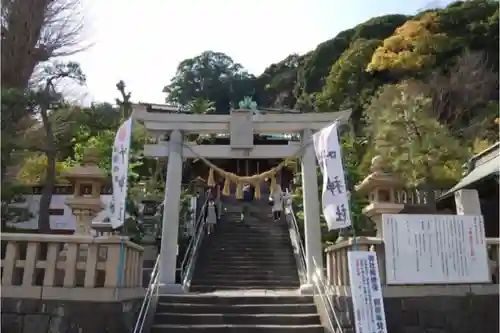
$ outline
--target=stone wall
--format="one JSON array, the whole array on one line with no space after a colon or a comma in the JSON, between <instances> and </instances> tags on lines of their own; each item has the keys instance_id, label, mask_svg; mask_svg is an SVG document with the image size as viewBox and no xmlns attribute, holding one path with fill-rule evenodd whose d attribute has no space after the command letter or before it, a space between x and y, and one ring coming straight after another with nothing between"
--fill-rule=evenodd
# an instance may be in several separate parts
<instances>
[{"instance_id":1,"label":"stone wall","mask_svg":"<svg viewBox=\"0 0 500 333\"><path fill-rule=\"evenodd\" d=\"M480 295L450 296L392 297L384 298L384 303L388 333L499 333L499 298L498 294ZM335 306L345 333L354 333L354 319L352 309L352 298L347 296L333 296Z\"/></svg>"},{"instance_id":2,"label":"stone wall","mask_svg":"<svg viewBox=\"0 0 500 333\"><path fill-rule=\"evenodd\" d=\"M1 298L1 333L108 333L127 333L132 331L142 299L112 302L59 301L50 300Z\"/></svg>"}]
</instances>

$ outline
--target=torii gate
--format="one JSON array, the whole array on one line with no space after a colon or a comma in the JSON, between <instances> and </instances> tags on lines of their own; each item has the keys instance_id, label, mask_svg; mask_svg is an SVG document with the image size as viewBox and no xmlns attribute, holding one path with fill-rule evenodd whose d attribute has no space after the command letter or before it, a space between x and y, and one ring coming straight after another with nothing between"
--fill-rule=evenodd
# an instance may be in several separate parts
<instances>
[{"instance_id":1,"label":"torii gate","mask_svg":"<svg viewBox=\"0 0 500 333\"><path fill-rule=\"evenodd\" d=\"M307 274L307 284L300 287L302 291L307 292L312 289L312 278L316 263L322 271L323 266L320 221L320 211L314 147L310 142L312 133L338 120L346 121L350 116L351 110L328 113L268 113L264 110L258 110L255 115L249 110L240 109L234 110L228 115L200 114L191 114L179 113L178 109L164 105L152 104L133 104L133 118L141 122L152 135L164 140L165 135L169 133L169 141L160 141L156 144L145 145L144 155L151 157L168 157L165 192L159 276L161 289L166 292L180 292L181 286L175 283L176 261L178 244L179 210L180 202L183 159L202 156L208 159L218 159L287 158L295 154L302 145L308 145L302 151L301 158L304 205L304 221ZM188 143L191 149L184 149L183 136L192 133L200 134L215 133L230 133L230 145L201 145ZM271 145L253 146L253 133L300 133L302 142L290 142L286 145Z\"/></svg>"}]
</instances>

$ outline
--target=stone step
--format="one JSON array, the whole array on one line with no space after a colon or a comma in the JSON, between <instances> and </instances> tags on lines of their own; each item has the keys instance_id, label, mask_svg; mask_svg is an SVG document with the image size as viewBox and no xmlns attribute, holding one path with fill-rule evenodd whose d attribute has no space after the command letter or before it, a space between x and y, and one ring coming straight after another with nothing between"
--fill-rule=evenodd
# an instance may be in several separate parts
<instances>
[{"instance_id":1,"label":"stone step","mask_svg":"<svg viewBox=\"0 0 500 333\"><path fill-rule=\"evenodd\" d=\"M263 208L251 211L250 214L245 217L254 220L260 220L263 222L272 222L273 220L273 214L270 207L268 210L265 206ZM223 216L225 220L236 220L241 218L242 210L241 208L232 208L229 210L224 212Z\"/></svg>"},{"instance_id":2,"label":"stone step","mask_svg":"<svg viewBox=\"0 0 500 333\"><path fill-rule=\"evenodd\" d=\"M215 229L210 238L217 241L234 239L251 241L258 240L266 240L270 241L275 239L280 240L290 240L290 235L288 231L274 231L276 230L268 231L259 231L233 230L227 230Z\"/></svg>"},{"instance_id":3,"label":"stone step","mask_svg":"<svg viewBox=\"0 0 500 333\"><path fill-rule=\"evenodd\" d=\"M227 305L207 304L195 304L173 303L170 302L166 303L160 302L157 306L157 313L171 313L175 312L184 313L222 314L220 313L229 314L245 313L250 314L299 314L316 313L317 309L314 303L301 303L279 304L231 304Z\"/></svg>"},{"instance_id":4,"label":"stone step","mask_svg":"<svg viewBox=\"0 0 500 333\"><path fill-rule=\"evenodd\" d=\"M235 276L242 274L251 274L252 272L269 271L273 272L267 274L280 274L278 275L287 274L297 274L297 270L295 264L293 267L289 264L284 265L268 264L244 263L240 264L239 266L235 265L230 265L218 263L198 265L195 269L194 276L193 278L203 277L212 273L223 274L229 274L234 272Z\"/></svg>"},{"instance_id":5,"label":"stone step","mask_svg":"<svg viewBox=\"0 0 500 333\"><path fill-rule=\"evenodd\" d=\"M177 333L182 332L205 333L281 333L324 333L325 331L321 325L301 325L295 326L289 325L285 326L277 325L175 325L169 324L171 325L154 325L151 329L151 333Z\"/></svg>"},{"instance_id":6,"label":"stone step","mask_svg":"<svg viewBox=\"0 0 500 333\"><path fill-rule=\"evenodd\" d=\"M235 269L241 266L261 266L262 269L272 268L272 266L276 266L281 268L286 267L294 267L296 264L296 262L292 256L276 257L247 257L225 256L211 256L209 254L198 256L197 260L197 264L201 267L212 266L217 266L222 268L226 267L227 268Z\"/></svg>"},{"instance_id":7,"label":"stone step","mask_svg":"<svg viewBox=\"0 0 500 333\"><path fill-rule=\"evenodd\" d=\"M244 221L246 222L241 222L238 220L233 222L231 221L223 222L219 222L217 225L218 230L238 230L247 232L258 231L271 231L282 232L287 230L287 226L277 225L277 223L271 221L269 222L257 222L259 223Z\"/></svg>"},{"instance_id":8,"label":"stone step","mask_svg":"<svg viewBox=\"0 0 500 333\"><path fill-rule=\"evenodd\" d=\"M246 237L242 235L229 233L224 235L220 234L217 234L217 230L206 238L207 243L216 244L221 246L226 245L255 245L278 246L289 245L291 244L289 235L264 235L266 234L258 235L247 235Z\"/></svg>"},{"instance_id":9,"label":"stone step","mask_svg":"<svg viewBox=\"0 0 500 333\"><path fill-rule=\"evenodd\" d=\"M264 287L268 288L281 287L288 287L293 288L297 287L301 284L298 279L290 280L279 279L275 280L257 279L259 280L241 279L243 280L227 279L218 279L210 277L197 279L192 281L192 285L199 286L197 285L208 286L218 286L245 287Z\"/></svg>"},{"instance_id":10,"label":"stone step","mask_svg":"<svg viewBox=\"0 0 500 333\"><path fill-rule=\"evenodd\" d=\"M296 264L294 261L272 260L262 261L264 260L234 260L222 258L223 259L213 259L209 261L204 262L202 258L199 259L201 260L195 269L195 274L199 272L203 272L208 269L212 269L216 271L223 272L229 272L242 266L246 269L249 267L254 267L256 271L264 270L268 270L273 268L277 268L281 272L285 271L290 272L296 272ZM193 278L197 278L196 274Z\"/></svg>"},{"instance_id":11,"label":"stone step","mask_svg":"<svg viewBox=\"0 0 500 333\"><path fill-rule=\"evenodd\" d=\"M287 253L292 252L293 247L290 242L280 241L272 242L274 241L255 241L254 243L246 242L243 240L238 243L237 241L230 241L213 242L204 242L203 246L204 246L211 251L213 250L230 252L231 250L244 252L255 251L267 251L270 253Z\"/></svg>"},{"instance_id":12,"label":"stone step","mask_svg":"<svg viewBox=\"0 0 500 333\"><path fill-rule=\"evenodd\" d=\"M295 264L295 260L292 254L286 252L282 255L276 252L261 252L251 251L243 253L231 252L223 252L205 253L200 253L198 257L202 259L201 263L204 261L229 261L233 262L235 261L239 261L246 262L244 261L270 262L268 261L274 262L291 263Z\"/></svg>"},{"instance_id":13,"label":"stone step","mask_svg":"<svg viewBox=\"0 0 500 333\"><path fill-rule=\"evenodd\" d=\"M237 239L242 240L246 239L253 240L268 239L266 240L277 239L290 239L290 235L288 230L266 230L244 229L237 230L240 228L229 227L225 229L223 228L216 227L214 231L211 235L210 239L218 240L226 240Z\"/></svg>"},{"instance_id":14,"label":"stone step","mask_svg":"<svg viewBox=\"0 0 500 333\"><path fill-rule=\"evenodd\" d=\"M271 254L250 254L246 256L237 253L233 254L229 253L227 254L221 253L219 254L207 254L199 255L197 259L197 264L203 266L207 265L222 264L234 268L236 264L251 264L255 265L264 264L274 264L284 266L291 265L295 265L296 261L292 255L287 254L283 256L278 256Z\"/></svg>"},{"instance_id":15,"label":"stone step","mask_svg":"<svg viewBox=\"0 0 500 333\"><path fill-rule=\"evenodd\" d=\"M246 249L253 250L261 250L266 249L272 253L276 253L276 251L280 251L286 253L293 248L289 240L274 240L264 239L256 240L252 242L244 239L239 240L222 240L218 242L210 241L203 242L210 251L213 250L232 249L244 252Z\"/></svg>"},{"instance_id":16,"label":"stone step","mask_svg":"<svg viewBox=\"0 0 500 333\"><path fill-rule=\"evenodd\" d=\"M243 229L250 230L254 228L263 228L277 230L284 230L288 227L286 223L278 222L274 222L272 219L264 221L263 220L253 219L246 220L242 223L239 216L233 220L227 218L223 218L218 224L221 228L239 228Z\"/></svg>"},{"instance_id":17,"label":"stone step","mask_svg":"<svg viewBox=\"0 0 500 333\"><path fill-rule=\"evenodd\" d=\"M279 272L270 273L257 271L251 272L244 272L236 273L233 271L222 272L220 271L208 271L208 270L198 273L204 277L199 279L220 280L226 280L230 279L239 280L271 280L294 281L292 282L298 281L298 274L292 270L284 269ZM198 277L192 280L193 282L198 280Z\"/></svg>"},{"instance_id":18,"label":"stone step","mask_svg":"<svg viewBox=\"0 0 500 333\"><path fill-rule=\"evenodd\" d=\"M224 219L217 224L225 228L249 228L247 229L256 228L262 228L280 230L284 230L287 225L280 222L274 222L272 219L266 220L251 218L242 222L240 216L233 219L223 218Z\"/></svg>"},{"instance_id":19,"label":"stone step","mask_svg":"<svg viewBox=\"0 0 500 333\"><path fill-rule=\"evenodd\" d=\"M183 294L181 295L160 295L158 301L160 303L196 304L211 305L221 305L228 306L245 304L246 305L259 305L264 304L268 305L297 304L310 304L314 303L313 297L296 294L292 295L230 295L232 296L224 295L213 295L209 294L205 295Z\"/></svg>"},{"instance_id":20,"label":"stone step","mask_svg":"<svg viewBox=\"0 0 500 333\"><path fill-rule=\"evenodd\" d=\"M206 238L207 242L214 245L221 245L225 244L230 245L260 245L265 244L269 246L275 245L279 247L291 244L289 235L287 234L280 235L274 234L260 234L256 235L248 234L246 238L245 236L233 233L221 234L217 234L217 230Z\"/></svg>"},{"instance_id":21,"label":"stone step","mask_svg":"<svg viewBox=\"0 0 500 333\"><path fill-rule=\"evenodd\" d=\"M207 250L217 254L217 255L221 254L225 255L226 254L233 255L231 254L242 256L248 256L253 253L253 254L258 255L281 256L293 256L293 247L289 244L284 244L280 245L276 244L249 244L241 243L239 244L233 243L231 244L203 244L202 246L206 245ZM199 254L209 254L207 251L201 252L201 250Z\"/></svg>"},{"instance_id":22,"label":"stone step","mask_svg":"<svg viewBox=\"0 0 500 333\"><path fill-rule=\"evenodd\" d=\"M269 247L253 246L249 245L243 246L243 244L238 247L231 247L229 246L219 245L216 249L214 245L210 250L210 253L206 252L199 254L202 256L207 257L214 257L223 256L232 257L255 258L293 258L293 248L285 246L274 246L270 245Z\"/></svg>"},{"instance_id":23,"label":"stone step","mask_svg":"<svg viewBox=\"0 0 500 333\"><path fill-rule=\"evenodd\" d=\"M313 325L321 324L318 313L308 314L259 314L255 313L251 314L206 313L196 313L198 314L174 312L176 313L157 313L154 319L155 325L169 324L170 325L254 325L258 326L263 325L291 326L304 325Z\"/></svg>"},{"instance_id":24,"label":"stone step","mask_svg":"<svg viewBox=\"0 0 500 333\"><path fill-rule=\"evenodd\" d=\"M281 276L286 276L283 274L290 274L293 276L297 275L297 270L288 266L278 267L275 266L267 268L260 268L257 266L251 266L237 267L231 268L231 270L226 272L215 266L206 265L200 268L195 272L201 275L219 275L242 276L271 276L279 274Z\"/></svg>"},{"instance_id":25,"label":"stone step","mask_svg":"<svg viewBox=\"0 0 500 333\"><path fill-rule=\"evenodd\" d=\"M229 229L250 231L257 230L273 230L280 231L285 230L289 227L285 224L282 224L278 222L273 222L272 220L263 222L259 220L258 221L252 220L241 222L239 218L235 221L227 220L220 221L216 226L220 229Z\"/></svg>"},{"instance_id":26,"label":"stone step","mask_svg":"<svg viewBox=\"0 0 500 333\"><path fill-rule=\"evenodd\" d=\"M257 285L251 286L246 285L246 286L221 285L191 285L189 292L207 293L219 291L239 291L243 292L251 290L264 290L287 291L293 291L297 290L301 286L297 283L296 285L294 284L278 286L272 286L268 284Z\"/></svg>"}]
</instances>

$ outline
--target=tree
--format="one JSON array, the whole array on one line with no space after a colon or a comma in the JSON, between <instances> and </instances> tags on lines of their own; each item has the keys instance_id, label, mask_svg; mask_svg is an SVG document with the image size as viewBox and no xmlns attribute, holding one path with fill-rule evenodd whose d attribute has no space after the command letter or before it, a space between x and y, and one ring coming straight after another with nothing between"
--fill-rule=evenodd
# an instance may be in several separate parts
<instances>
[{"instance_id":1,"label":"tree","mask_svg":"<svg viewBox=\"0 0 500 333\"><path fill-rule=\"evenodd\" d=\"M304 58L296 54L292 54L280 62L272 65L265 69L263 74L262 74L255 80L256 98L259 105L270 107L293 107L296 102L296 98L294 94L294 89L297 82L297 71Z\"/></svg>"},{"instance_id":2,"label":"tree","mask_svg":"<svg viewBox=\"0 0 500 333\"><path fill-rule=\"evenodd\" d=\"M383 45L378 48L373 54L372 61L367 65L367 70L371 72L382 71L391 71L403 76L408 73L415 73L430 68L435 64L436 58L436 54L452 47L452 41L443 33L439 31L438 18L437 13L433 12L428 12L417 18L406 22L400 27L396 29L393 35L383 41Z\"/></svg>"},{"instance_id":3,"label":"tree","mask_svg":"<svg viewBox=\"0 0 500 333\"><path fill-rule=\"evenodd\" d=\"M19 184L31 185L44 183L44 182L47 177L47 169L48 165L47 156L41 153L34 153L27 156L22 165L21 165L17 174L17 179L16 179ZM67 183L67 180L59 177L62 174L67 171L68 171L68 167L67 163L58 161L56 164L56 184L63 183Z\"/></svg>"},{"instance_id":4,"label":"tree","mask_svg":"<svg viewBox=\"0 0 500 333\"><path fill-rule=\"evenodd\" d=\"M425 186L429 189L435 186L448 186L455 183L461 176L461 166L467 157L467 150L462 148L459 141L455 138L446 127L433 117L431 99L412 87L413 82L407 81L400 84L383 86L372 100L366 111L368 124L367 135L372 141L376 153L383 156L392 163L393 170L397 172L407 181L408 185L419 186Z\"/></svg>"},{"instance_id":5,"label":"tree","mask_svg":"<svg viewBox=\"0 0 500 333\"><path fill-rule=\"evenodd\" d=\"M1 75L3 87L8 88L25 89L37 66L41 63L45 62L54 57L67 56L79 52L87 47L81 45L82 22L80 14L79 0L2 0L1 16L2 42L1 58L2 64Z\"/></svg>"},{"instance_id":6,"label":"tree","mask_svg":"<svg viewBox=\"0 0 500 333\"><path fill-rule=\"evenodd\" d=\"M498 1L480 0L454 2L445 8L427 11L417 14L413 19L408 21L398 28L390 37L385 39L383 45L374 53L372 61L368 67L368 71L379 72L385 72L397 78L404 76L419 76L427 74L428 70L438 67L442 69L446 68L453 63L454 58L466 50L481 51L486 53L494 70L498 71L498 28L499 12Z\"/></svg>"},{"instance_id":7,"label":"tree","mask_svg":"<svg viewBox=\"0 0 500 333\"><path fill-rule=\"evenodd\" d=\"M131 116L132 112L132 105L130 101L131 95L131 93L125 91L126 87L124 81L120 80L116 85L116 87L120 94L121 98L121 99L116 98L116 103L120 108L121 112L121 116L120 123L124 122L127 119Z\"/></svg>"},{"instance_id":8,"label":"tree","mask_svg":"<svg viewBox=\"0 0 500 333\"><path fill-rule=\"evenodd\" d=\"M457 58L454 64L446 74L435 70L424 84L420 85L421 90L432 98L432 109L435 116L441 122L447 124L456 135L469 141L479 138L484 138L492 134L498 134L498 128L494 128L494 120L498 115L498 75L488 63L484 53L466 51Z\"/></svg>"},{"instance_id":9,"label":"tree","mask_svg":"<svg viewBox=\"0 0 500 333\"><path fill-rule=\"evenodd\" d=\"M2 42L1 55L2 109L1 126L2 132L1 153L2 207L10 202L12 197L8 187L12 184L6 178L9 168L17 167L18 159L22 159L25 151L38 151L37 142L23 140L24 147L19 146L19 138L25 136L25 131L32 131L35 122L33 108L37 103L33 91L29 89L30 82L39 65L55 57L74 54L85 48L81 42L82 23L80 15L79 0L1 0L1 34ZM36 75L35 82L43 85L44 77Z\"/></svg>"},{"instance_id":10,"label":"tree","mask_svg":"<svg viewBox=\"0 0 500 333\"><path fill-rule=\"evenodd\" d=\"M116 86L121 98L116 101L120 109L108 109L109 105L103 105L99 108L94 107L94 111L98 111L97 115L100 117L101 111L105 118L108 113L114 117L120 114L119 120L108 125L96 121L100 118L92 120L86 124L81 124L77 133L75 133L74 144L74 155L69 163L75 166L83 162L83 153L86 148L93 148L97 151L98 163L99 167L111 174L112 156L113 145L116 133L120 125L130 116L131 108L130 100L131 96L130 92L125 91L126 87L122 80ZM143 159L142 152L143 146L148 139L144 126L135 123L132 130L131 146L130 151L129 180L138 181L142 176L136 171L143 166ZM88 125L96 123L100 124L101 128L97 131ZM89 116L92 116L92 111L90 110Z\"/></svg>"},{"instance_id":11,"label":"tree","mask_svg":"<svg viewBox=\"0 0 500 333\"><path fill-rule=\"evenodd\" d=\"M329 75L325 81L322 92L317 95L315 106L319 111L328 112L336 111L340 109L351 109L352 113L351 118L354 131L358 134L362 129L362 118L364 106L369 100L381 82L365 71L366 65L370 62L373 52L380 43L380 40L374 40L358 39L345 51L332 67Z\"/></svg>"},{"instance_id":12,"label":"tree","mask_svg":"<svg viewBox=\"0 0 500 333\"><path fill-rule=\"evenodd\" d=\"M304 56L303 66L298 69L298 82L295 91L295 96L300 96L304 93L309 94L321 91L325 79L330 71L332 66L349 46L358 38L367 39L377 39L382 40L388 37L393 33L395 29L406 21L409 17L402 15L384 15L386 16L375 17L350 29L341 32L333 38L318 45L314 51L310 52Z\"/></svg>"},{"instance_id":13,"label":"tree","mask_svg":"<svg viewBox=\"0 0 500 333\"><path fill-rule=\"evenodd\" d=\"M79 65L73 62L67 63L55 63L54 65L44 68L45 80L45 84L37 93L38 104L37 109L40 115L42 121L43 135L42 145L41 149L45 155L47 160L47 164L44 182L44 186L41 193L38 224L40 233L50 233L50 205L56 181L57 150L56 139L58 131L54 126L54 122L50 119L49 114L50 110L58 107L61 103L61 95L56 91L56 86L62 79L70 79L80 84L84 84L86 79ZM62 121L58 123L64 128L68 122Z\"/></svg>"},{"instance_id":14,"label":"tree","mask_svg":"<svg viewBox=\"0 0 500 333\"><path fill-rule=\"evenodd\" d=\"M358 39L342 54L332 67L329 75L326 80L321 93L316 100L317 107L322 110L327 110L338 109L343 102L347 100L353 101L361 99L360 93L369 79L369 75L364 71L367 64L371 59L373 52L380 43L380 40L372 40Z\"/></svg>"},{"instance_id":15,"label":"tree","mask_svg":"<svg viewBox=\"0 0 500 333\"><path fill-rule=\"evenodd\" d=\"M247 73L240 64L236 63L228 56L223 53L210 51L206 51L200 55L193 58L183 60L178 66L176 74L171 80L170 84L164 87L163 91L167 94L166 101L176 105L185 106L194 100L201 99L212 101L215 103L215 107L218 113L224 113L228 112L230 104L235 104L247 94L253 80L253 76Z\"/></svg>"},{"instance_id":16,"label":"tree","mask_svg":"<svg viewBox=\"0 0 500 333\"><path fill-rule=\"evenodd\" d=\"M205 114L214 113L215 111L215 103L209 100L201 98L197 98L189 102L186 106L186 107L189 111L190 112L194 114Z\"/></svg>"}]
</instances>

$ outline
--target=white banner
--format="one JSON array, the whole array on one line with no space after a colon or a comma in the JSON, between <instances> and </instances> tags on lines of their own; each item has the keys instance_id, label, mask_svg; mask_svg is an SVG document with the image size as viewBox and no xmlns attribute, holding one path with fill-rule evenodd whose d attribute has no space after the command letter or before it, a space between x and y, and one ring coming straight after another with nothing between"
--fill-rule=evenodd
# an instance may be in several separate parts
<instances>
[{"instance_id":1,"label":"white banner","mask_svg":"<svg viewBox=\"0 0 500 333\"><path fill-rule=\"evenodd\" d=\"M323 213L329 229L331 230L349 227L351 224L351 218L349 208L349 195L346 185L341 153L341 149L338 134L338 124L336 122L331 125L322 129L313 135L314 146L319 166L323 176L322 201Z\"/></svg>"},{"instance_id":2,"label":"white banner","mask_svg":"<svg viewBox=\"0 0 500 333\"><path fill-rule=\"evenodd\" d=\"M483 216L443 215L383 214L383 238L385 246L387 280L387 284L439 284L462 283L486 283L490 281Z\"/></svg>"},{"instance_id":3,"label":"white banner","mask_svg":"<svg viewBox=\"0 0 500 333\"><path fill-rule=\"evenodd\" d=\"M128 178L129 154L131 138L132 123L132 119L128 118L120 127L117 132L114 142L112 154L112 175L113 195L113 199L110 205L110 210L112 214L110 221L113 228L117 228L123 225L125 220L125 207L128 185Z\"/></svg>"},{"instance_id":4,"label":"white banner","mask_svg":"<svg viewBox=\"0 0 500 333\"><path fill-rule=\"evenodd\" d=\"M348 269L350 281L356 332L359 333L387 333L385 314L377 258L375 252L363 251L348 251Z\"/></svg>"}]
</instances>

